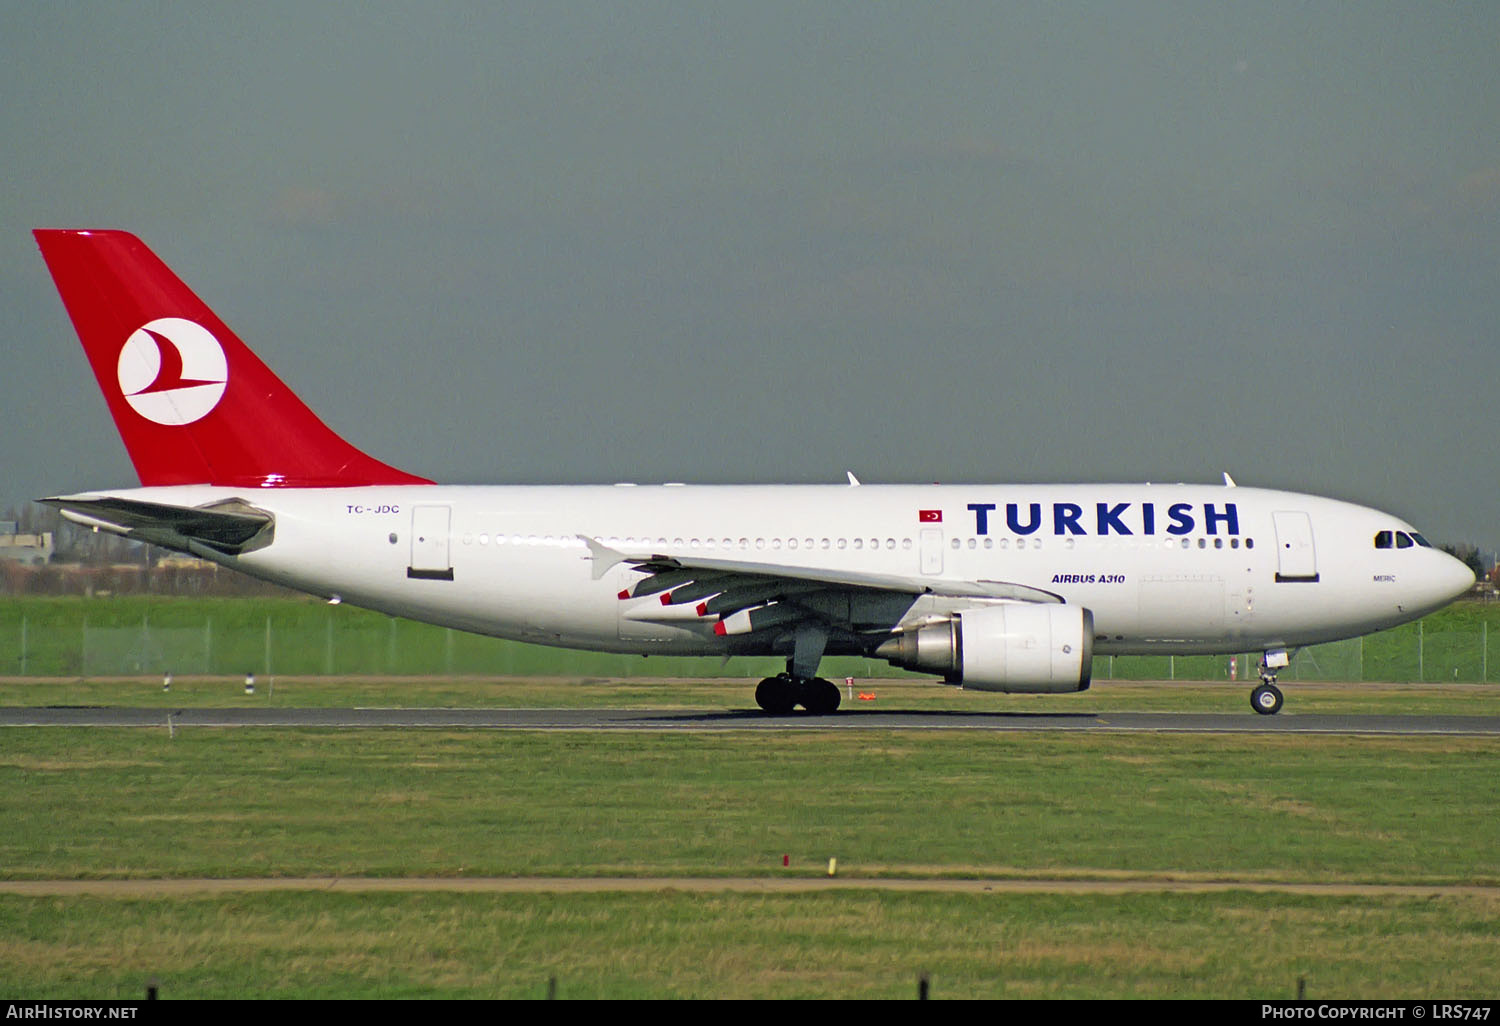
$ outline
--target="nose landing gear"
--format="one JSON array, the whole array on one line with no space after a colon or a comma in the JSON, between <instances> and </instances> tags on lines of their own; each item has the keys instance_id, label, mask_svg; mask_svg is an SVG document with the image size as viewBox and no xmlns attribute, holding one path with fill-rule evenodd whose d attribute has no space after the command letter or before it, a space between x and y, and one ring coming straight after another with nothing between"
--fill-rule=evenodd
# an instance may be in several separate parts
<instances>
[{"instance_id":1,"label":"nose landing gear","mask_svg":"<svg viewBox=\"0 0 1500 1026\"><path fill-rule=\"evenodd\" d=\"M1265 652L1259 667L1261 683L1253 689L1250 698L1251 707L1258 713L1264 715L1273 715L1279 712L1282 707L1284 700L1282 693L1276 685L1277 671L1289 665L1289 656L1285 649L1273 649Z\"/></svg>"},{"instance_id":2,"label":"nose landing gear","mask_svg":"<svg viewBox=\"0 0 1500 1026\"><path fill-rule=\"evenodd\" d=\"M1251 707L1258 713L1265 715L1274 715L1281 709L1284 700L1282 693L1274 683L1274 675L1269 679L1263 679L1262 683L1253 689L1250 698Z\"/></svg>"}]
</instances>

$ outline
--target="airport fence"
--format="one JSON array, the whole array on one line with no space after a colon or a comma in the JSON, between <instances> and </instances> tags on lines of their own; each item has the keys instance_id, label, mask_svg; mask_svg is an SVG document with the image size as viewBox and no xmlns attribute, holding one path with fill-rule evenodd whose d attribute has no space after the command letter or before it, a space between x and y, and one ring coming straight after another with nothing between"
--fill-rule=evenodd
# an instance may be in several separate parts
<instances>
[{"instance_id":1,"label":"airport fence","mask_svg":"<svg viewBox=\"0 0 1500 1026\"><path fill-rule=\"evenodd\" d=\"M288 600L225 600L158 604L123 608L84 601L67 616L44 603L0 613L0 676L95 677L155 675L412 676L555 676L575 678L728 677L756 678L780 672L784 660L651 657L591 653L505 641L388 617L368 611ZM1500 683L1500 619L1489 613L1470 615L1458 610L1366 637L1301 649L1279 676L1285 681ZM1260 653L1227 656L1100 656L1094 661L1095 680L1253 681ZM829 678L931 677L898 671L879 659L829 658L821 669Z\"/></svg>"},{"instance_id":2,"label":"airport fence","mask_svg":"<svg viewBox=\"0 0 1500 1026\"><path fill-rule=\"evenodd\" d=\"M1500 680L1500 631L1489 631L1487 621L1481 621L1474 630L1430 630L1420 621L1379 634L1302 648L1294 653L1289 666L1278 673L1282 682L1494 683ZM1095 679L1213 681L1258 679L1259 651L1227 656L1147 656L1107 657L1095 659Z\"/></svg>"}]
</instances>

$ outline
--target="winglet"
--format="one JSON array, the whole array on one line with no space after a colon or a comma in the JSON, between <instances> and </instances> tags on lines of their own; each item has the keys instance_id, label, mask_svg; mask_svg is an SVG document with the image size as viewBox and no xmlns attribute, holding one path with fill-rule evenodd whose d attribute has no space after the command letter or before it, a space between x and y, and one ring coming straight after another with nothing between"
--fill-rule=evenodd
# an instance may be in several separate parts
<instances>
[{"instance_id":1,"label":"winglet","mask_svg":"<svg viewBox=\"0 0 1500 1026\"><path fill-rule=\"evenodd\" d=\"M1224 484L1228 487L1237 487L1236 483L1232 478L1228 472L1223 472Z\"/></svg>"},{"instance_id":2,"label":"winglet","mask_svg":"<svg viewBox=\"0 0 1500 1026\"><path fill-rule=\"evenodd\" d=\"M861 483L853 473L854 472L846 470L849 485L852 487L856 487L861 485Z\"/></svg>"}]
</instances>

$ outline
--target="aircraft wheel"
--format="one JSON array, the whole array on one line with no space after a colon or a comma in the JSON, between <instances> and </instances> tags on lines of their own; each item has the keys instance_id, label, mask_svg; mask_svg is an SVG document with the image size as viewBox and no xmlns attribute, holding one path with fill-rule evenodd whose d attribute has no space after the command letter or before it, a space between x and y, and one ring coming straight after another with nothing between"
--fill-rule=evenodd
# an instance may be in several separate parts
<instances>
[{"instance_id":1,"label":"aircraft wheel","mask_svg":"<svg viewBox=\"0 0 1500 1026\"><path fill-rule=\"evenodd\" d=\"M1251 706L1258 713L1264 715L1273 715L1279 712L1283 704L1283 695L1275 685L1268 683L1262 683L1253 690L1250 697Z\"/></svg>"},{"instance_id":2,"label":"aircraft wheel","mask_svg":"<svg viewBox=\"0 0 1500 1026\"><path fill-rule=\"evenodd\" d=\"M812 715L827 715L836 712L841 702L841 694L837 686L825 679L815 678L803 682L801 703Z\"/></svg>"},{"instance_id":3,"label":"aircraft wheel","mask_svg":"<svg viewBox=\"0 0 1500 1026\"><path fill-rule=\"evenodd\" d=\"M787 715L792 711L796 702L790 680L780 677L769 677L762 680L757 687L755 693L756 702L765 713L772 715Z\"/></svg>"}]
</instances>

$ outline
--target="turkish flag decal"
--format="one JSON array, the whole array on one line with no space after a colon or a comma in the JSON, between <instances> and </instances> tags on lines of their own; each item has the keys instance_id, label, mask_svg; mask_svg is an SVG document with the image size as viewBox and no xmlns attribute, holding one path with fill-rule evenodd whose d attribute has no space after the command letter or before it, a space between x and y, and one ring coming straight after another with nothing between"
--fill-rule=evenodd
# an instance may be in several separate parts
<instances>
[{"instance_id":1,"label":"turkish flag decal","mask_svg":"<svg viewBox=\"0 0 1500 1026\"><path fill-rule=\"evenodd\" d=\"M942 510L921 510L919 513L919 522L924 523L941 523L943 520Z\"/></svg>"}]
</instances>

